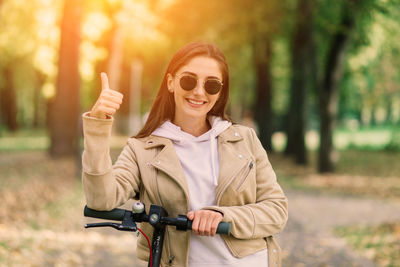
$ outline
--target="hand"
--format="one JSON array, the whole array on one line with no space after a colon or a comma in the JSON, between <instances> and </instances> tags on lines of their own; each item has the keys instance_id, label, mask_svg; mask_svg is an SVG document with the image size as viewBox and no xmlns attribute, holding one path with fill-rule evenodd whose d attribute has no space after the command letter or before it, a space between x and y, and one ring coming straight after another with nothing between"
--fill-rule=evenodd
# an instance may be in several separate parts
<instances>
[{"instance_id":1,"label":"hand","mask_svg":"<svg viewBox=\"0 0 400 267\"><path fill-rule=\"evenodd\" d=\"M193 221L192 226L192 230L196 235L207 236L214 236L216 233L217 228L219 223L221 222L223 217L221 213L215 211L209 210L198 210L196 211L191 211L187 213L187 215L188 219Z\"/></svg>"},{"instance_id":2,"label":"hand","mask_svg":"<svg viewBox=\"0 0 400 267\"><path fill-rule=\"evenodd\" d=\"M95 117L100 119L104 119L108 116L111 116L119 109L122 102L123 96L122 94L116 91L109 88L108 78L106 73L102 72L101 74L102 90L100 95L93 107L90 113L90 117Z\"/></svg>"}]
</instances>

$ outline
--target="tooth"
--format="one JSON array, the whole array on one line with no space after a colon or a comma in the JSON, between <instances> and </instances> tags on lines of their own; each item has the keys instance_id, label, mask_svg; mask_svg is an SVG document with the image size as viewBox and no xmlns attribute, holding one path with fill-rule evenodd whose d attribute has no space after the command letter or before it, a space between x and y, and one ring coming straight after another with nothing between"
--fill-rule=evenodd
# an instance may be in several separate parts
<instances>
[{"instance_id":1,"label":"tooth","mask_svg":"<svg viewBox=\"0 0 400 267\"><path fill-rule=\"evenodd\" d=\"M189 98L189 102L195 104L201 104L204 102L191 100Z\"/></svg>"}]
</instances>

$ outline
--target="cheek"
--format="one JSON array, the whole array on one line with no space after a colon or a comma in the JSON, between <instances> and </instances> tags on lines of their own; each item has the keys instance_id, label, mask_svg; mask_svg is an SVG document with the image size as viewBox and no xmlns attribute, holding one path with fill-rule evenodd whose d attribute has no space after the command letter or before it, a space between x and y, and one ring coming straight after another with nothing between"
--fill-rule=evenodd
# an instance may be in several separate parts
<instances>
[{"instance_id":1,"label":"cheek","mask_svg":"<svg viewBox=\"0 0 400 267\"><path fill-rule=\"evenodd\" d=\"M185 96L184 92L180 91L182 90L176 89L178 90L174 90L174 99L175 105L182 106L184 104L185 100Z\"/></svg>"},{"instance_id":2,"label":"cheek","mask_svg":"<svg viewBox=\"0 0 400 267\"><path fill-rule=\"evenodd\" d=\"M216 94L218 95L212 96L212 98L210 98L212 103L213 103L213 107L219 99L220 97L220 93Z\"/></svg>"}]
</instances>

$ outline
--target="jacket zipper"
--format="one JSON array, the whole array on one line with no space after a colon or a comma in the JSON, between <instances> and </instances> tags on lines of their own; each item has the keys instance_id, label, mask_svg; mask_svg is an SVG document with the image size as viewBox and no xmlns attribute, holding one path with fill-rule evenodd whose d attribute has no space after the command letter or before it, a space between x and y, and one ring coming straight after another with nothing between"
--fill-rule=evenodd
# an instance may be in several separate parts
<instances>
[{"instance_id":1,"label":"jacket zipper","mask_svg":"<svg viewBox=\"0 0 400 267\"><path fill-rule=\"evenodd\" d=\"M221 198L223 193L231 183L242 170L247 167L247 162L243 167L239 169L239 171L234 174L224 186L222 190L221 190L219 195L218 196L217 201L217 205L219 205L220 201Z\"/></svg>"},{"instance_id":2,"label":"jacket zipper","mask_svg":"<svg viewBox=\"0 0 400 267\"><path fill-rule=\"evenodd\" d=\"M253 161L251 161L246 171L242 177L236 189L236 191L239 190L239 189L245 181L249 173L253 167L254 163L253 165Z\"/></svg>"}]
</instances>

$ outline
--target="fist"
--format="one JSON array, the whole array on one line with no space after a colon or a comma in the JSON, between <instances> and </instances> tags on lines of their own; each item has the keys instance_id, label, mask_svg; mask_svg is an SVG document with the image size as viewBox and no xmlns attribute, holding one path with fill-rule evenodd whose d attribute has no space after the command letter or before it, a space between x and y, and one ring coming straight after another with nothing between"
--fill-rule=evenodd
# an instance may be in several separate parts
<instances>
[{"instance_id":1,"label":"fist","mask_svg":"<svg viewBox=\"0 0 400 267\"><path fill-rule=\"evenodd\" d=\"M221 222L223 217L221 213L215 211L209 210L197 210L195 211L191 211L187 213L187 215L188 219L193 221L192 226L192 230L196 235L209 236L214 236L216 233L217 228L219 223Z\"/></svg>"},{"instance_id":2,"label":"fist","mask_svg":"<svg viewBox=\"0 0 400 267\"><path fill-rule=\"evenodd\" d=\"M107 76L105 72L101 73L101 78L102 90L100 95L96 102L91 110L90 115L91 117L95 117L100 119L104 119L108 116L111 116L119 109L122 102L123 96L122 94L116 91L109 88L109 84Z\"/></svg>"}]
</instances>

